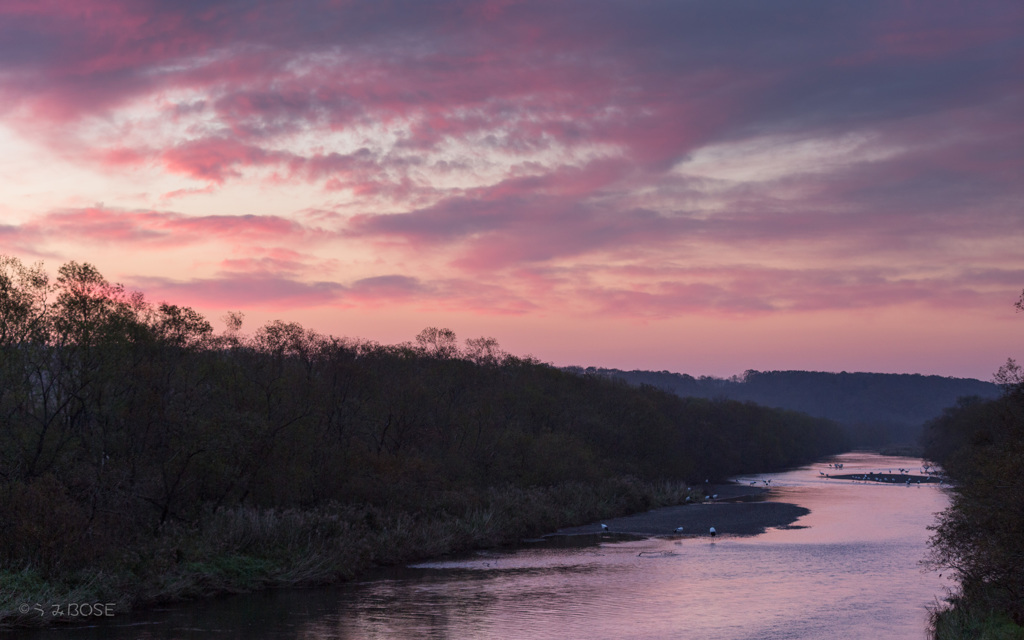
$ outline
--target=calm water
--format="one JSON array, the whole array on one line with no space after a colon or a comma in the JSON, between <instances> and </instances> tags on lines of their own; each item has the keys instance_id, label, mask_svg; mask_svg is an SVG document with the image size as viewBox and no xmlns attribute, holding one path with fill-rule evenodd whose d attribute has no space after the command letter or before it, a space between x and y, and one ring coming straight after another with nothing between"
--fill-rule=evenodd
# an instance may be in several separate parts
<instances>
[{"instance_id":1,"label":"calm water","mask_svg":"<svg viewBox=\"0 0 1024 640\"><path fill-rule=\"evenodd\" d=\"M669 539L601 543L573 548L537 548L505 553L481 553L458 560L432 562L385 573L360 583L325 589L279 591L172 608L114 620L115 625L41 632L34 637L166 639L205 638L371 639L375 638L488 639L569 639L676 638L750 640L850 638L920 639L926 637L927 608L943 596L947 580L920 567L934 514L946 507L946 496L934 485L912 487L828 480L818 474L829 469L822 463L787 473L740 478L744 481L772 478L773 500L796 503L812 510L791 529L771 530L761 536ZM856 453L840 456L846 473L920 467L920 460Z\"/></svg>"}]
</instances>

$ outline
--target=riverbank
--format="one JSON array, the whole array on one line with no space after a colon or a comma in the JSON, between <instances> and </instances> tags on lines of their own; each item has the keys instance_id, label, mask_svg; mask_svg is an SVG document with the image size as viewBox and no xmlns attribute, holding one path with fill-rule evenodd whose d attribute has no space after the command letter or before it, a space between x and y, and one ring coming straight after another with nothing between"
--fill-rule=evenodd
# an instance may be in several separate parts
<instances>
[{"instance_id":1,"label":"riverbank","mask_svg":"<svg viewBox=\"0 0 1024 640\"><path fill-rule=\"evenodd\" d=\"M334 505L308 510L281 510L248 508L220 509L198 526L169 528L148 546L127 549L106 563L86 570L44 573L31 566L0 571L0 627L89 623L90 616L76 615L87 602L89 612L117 615L155 605L279 587L323 585L351 580L376 567L398 565L470 550L521 544L521 540L569 526L644 512L653 509L702 499L682 482L651 483L624 478L592 483L567 482L556 486L527 488L508 487L434 495L416 508L360 505Z\"/></svg>"},{"instance_id":2,"label":"riverbank","mask_svg":"<svg viewBox=\"0 0 1024 640\"><path fill-rule=\"evenodd\" d=\"M558 530L554 535L582 535L599 534L606 531L601 525L607 525L607 533L646 536L665 536L674 535L695 536L707 536L711 527L715 528L716 534L755 535L765 532L769 528L778 528L790 526L801 517L811 512L807 509L793 504L763 501L769 490L763 488L729 484L712 486L707 490L713 495L718 495L717 499L700 503L670 506L581 526L567 527Z\"/></svg>"},{"instance_id":3,"label":"riverbank","mask_svg":"<svg viewBox=\"0 0 1024 640\"><path fill-rule=\"evenodd\" d=\"M115 616L156 605L273 588L324 585L356 579L374 568L399 565L473 550L518 545L527 539L543 535L569 536L603 533L602 523L614 534L667 537L683 526L683 536L707 535L712 525L722 535L755 535L773 527L787 527L810 510L791 504L764 501L768 488L730 483L690 487L678 482L650 483L627 478L595 483L564 483L554 487L522 489L513 487L440 495L417 510L342 504L313 510L222 509L200 527L168 531L150 547L129 550L108 565L72 574L45 577L30 567L17 571L0 571L0 628L86 623L89 617L69 617L73 604L98 603Z\"/></svg>"}]
</instances>

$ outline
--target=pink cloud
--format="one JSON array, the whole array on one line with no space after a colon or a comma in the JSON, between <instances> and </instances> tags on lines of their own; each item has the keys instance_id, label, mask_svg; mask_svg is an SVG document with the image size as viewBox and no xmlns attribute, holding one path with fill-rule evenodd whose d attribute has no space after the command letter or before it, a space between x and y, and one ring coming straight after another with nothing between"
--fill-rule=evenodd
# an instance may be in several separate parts
<instances>
[{"instance_id":1,"label":"pink cloud","mask_svg":"<svg viewBox=\"0 0 1024 640\"><path fill-rule=\"evenodd\" d=\"M337 268L337 262L317 260L306 254L293 250L280 247L265 248L253 246L248 246L243 249L247 257L223 259L219 264L222 274L277 275L293 277L319 275Z\"/></svg>"},{"instance_id":2,"label":"pink cloud","mask_svg":"<svg viewBox=\"0 0 1024 640\"><path fill-rule=\"evenodd\" d=\"M311 281L290 273L271 260L230 260L223 263L225 270L212 277L181 280L158 277L133 277L126 282L134 289L141 290L150 300L170 300L176 303L205 308L236 307L276 311L306 309L323 306L342 309L360 308L365 309L403 307L419 311L443 311L468 312L487 315L518 315L538 310L538 306L507 287L465 280L444 279L430 282L403 275L387 275L364 278L347 285L339 282L318 280ZM303 260L296 271L305 271ZM268 271L267 266L276 267Z\"/></svg>"},{"instance_id":3,"label":"pink cloud","mask_svg":"<svg viewBox=\"0 0 1024 640\"><path fill-rule=\"evenodd\" d=\"M122 211L98 207L52 212L11 230L39 241L49 238L70 238L98 243L129 243L135 245L156 245L164 247L182 246L213 239L222 240L283 240L289 238L298 240L329 236L329 232L315 228L307 228L296 222L282 217L249 215L227 216L187 216L179 213L155 211Z\"/></svg>"},{"instance_id":4,"label":"pink cloud","mask_svg":"<svg viewBox=\"0 0 1024 640\"><path fill-rule=\"evenodd\" d=\"M483 314L516 315L538 310L539 305L517 292L514 287L504 286L500 284L460 279L445 279L429 281L402 275L386 275L361 279L354 282L349 289L347 300L362 305L377 306L408 305L421 310L445 310Z\"/></svg>"},{"instance_id":5,"label":"pink cloud","mask_svg":"<svg viewBox=\"0 0 1024 640\"><path fill-rule=\"evenodd\" d=\"M241 143L236 140L221 138L210 138L183 143L162 153L162 160L170 171L221 184L226 178L241 176L236 166L260 166L278 162L284 158L258 147Z\"/></svg>"},{"instance_id":6,"label":"pink cloud","mask_svg":"<svg viewBox=\"0 0 1024 640\"><path fill-rule=\"evenodd\" d=\"M266 274L249 274L242 272L234 274L223 274L219 277L182 280L153 277L135 277L127 281L131 286L144 292L149 299L166 300L191 306L220 308L231 307L284 310L338 304L344 297L345 287L337 283L326 281L309 282L286 277Z\"/></svg>"},{"instance_id":7,"label":"pink cloud","mask_svg":"<svg viewBox=\"0 0 1024 640\"><path fill-rule=\"evenodd\" d=\"M604 316L664 318L682 314L743 316L752 317L784 312L812 312L830 310L878 309L918 304L935 310L966 309L999 304L1024 276L1023 270L965 270L952 274L927 277L897 273L881 268L839 269L783 269L746 266L716 268L682 269L596 269L587 273L590 284L579 287L578 304ZM592 284L596 276L603 284Z\"/></svg>"},{"instance_id":8,"label":"pink cloud","mask_svg":"<svg viewBox=\"0 0 1024 640\"><path fill-rule=\"evenodd\" d=\"M397 158L327 150L303 155L280 150L279 138L297 133L343 130L362 125L409 126L409 133L390 150L422 155L444 143L486 136L506 151L607 144L619 149L632 170L652 179L695 148L715 140L800 122L818 129L844 129L863 106L840 98L830 85L837 72L827 61L887 47L883 60L862 59L841 79L875 99L875 120L901 118L904 103L935 112L960 99L944 62L966 50L983 66L989 43L1011 39L1021 12L998 9L968 19L947 7L925 15L884 4L862 6L858 11L817 9L803 13L799 28L779 12L751 6L739 23L727 12L688 13L685 8L655 3L638 10L608 5L587 10L529 2L466 7L459 3L375 8L310 1L290 13L271 3L175 5L106 2L66 11L5 4L12 39L0 93L32 111L23 128L41 130L53 144L67 145L74 135L59 135L52 126L74 134L76 123L88 116L103 116L133 100L181 88L206 97L165 105L164 117L171 121L198 110L212 118L208 130L151 150L142 139L111 148L83 149L84 157L122 166L156 159L170 172L217 184L238 177L251 167L282 167L290 177L399 199L413 193L408 170ZM933 70L893 70L892 60L918 60L924 51ZM736 52L745 49L760 52L753 65ZM45 50L14 31L57 45ZM896 81L891 74L910 74L914 83ZM746 19L770 27L751 31ZM872 47L846 33L869 36ZM894 86L904 93L884 95Z\"/></svg>"},{"instance_id":9,"label":"pink cloud","mask_svg":"<svg viewBox=\"0 0 1024 640\"><path fill-rule=\"evenodd\" d=\"M687 216L665 216L649 210L593 203L587 201L608 188L607 197L615 201L613 185L629 176L629 166L619 161L598 161L581 168L566 169L552 174L509 179L491 187L474 190L462 196L445 200L426 208L405 213L379 215L359 214L349 220L346 232L353 237L396 239L405 242L410 251L417 253L432 247L450 245L457 249L454 264L470 269L495 268L585 254L599 250L643 244L649 245L670 242L693 227Z\"/></svg>"}]
</instances>

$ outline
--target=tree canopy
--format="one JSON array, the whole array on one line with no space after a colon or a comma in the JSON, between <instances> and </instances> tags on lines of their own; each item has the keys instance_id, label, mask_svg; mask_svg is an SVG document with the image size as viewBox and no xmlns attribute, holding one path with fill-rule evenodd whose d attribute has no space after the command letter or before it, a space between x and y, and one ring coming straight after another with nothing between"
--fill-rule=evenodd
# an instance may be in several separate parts
<instances>
[{"instance_id":1,"label":"tree canopy","mask_svg":"<svg viewBox=\"0 0 1024 640\"><path fill-rule=\"evenodd\" d=\"M451 329L427 327L410 344L386 345L320 334L297 323L277 320L244 335L241 313L228 314L228 330L221 334L196 310L167 303L155 304L106 280L91 264L68 262L51 283L40 265L26 266L11 257L0 259L0 560L57 568L86 563L174 523L197 527L216 508L239 506L297 510L327 503L405 502L413 508L424 491L455 491L469 487L550 485L615 477L704 480L795 465L843 449L845 442L835 423L801 414L732 401L678 397L652 387L635 388L601 376L571 374L532 359L505 354L493 338L472 338L461 347Z\"/></svg>"}]
</instances>

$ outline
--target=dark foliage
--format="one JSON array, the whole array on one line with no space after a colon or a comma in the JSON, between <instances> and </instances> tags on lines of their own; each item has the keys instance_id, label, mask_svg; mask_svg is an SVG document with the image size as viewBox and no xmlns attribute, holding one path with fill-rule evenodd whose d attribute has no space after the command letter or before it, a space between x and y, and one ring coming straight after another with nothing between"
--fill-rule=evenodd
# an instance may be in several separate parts
<instances>
[{"instance_id":1,"label":"dark foliage","mask_svg":"<svg viewBox=\"0 0 1024 640\"><path fill-rule=\"evenodd\" d=\"M1024 380L1012 359L997 375L1005 394L997 400L965 399L926 426L925 437L926 456L942 465L953 481L952 504L939 518L931 543L933 565L954 569L962 589L954 600L954 616L941 611L936 621L1008 616L1017 624L1024 626Z\"/></svg>"},{"instance_id":2,"label":"dark foliage","mask_svg":"<svg viewBox=\"0 0 1024 640\"><path fill-rule=\"evenodd\" d=\"M154 306L108 282L89 264L67 263L51 285L42 270L5 257L0 264L0 560L7 566L32 566L50 574L102 562L169 527L202 527L219 508L314 509L327 504L400 505L415 513L431 494L499 486L553 485L568 481L596 481L629 475L642 479L706 479L791 466L844 448L843 435L833 423L801 414L724 400L683 399L652 387L635 388L602 376L573 375L534 360L502 354L493 338L471 340L460 350L451 330L428 328L412 343L389 346L325 336L293 323L275 321L247 336L239 333L241 315L231 315L227 334L215 335L209 322L193 310L166 304Z\"/></svg>"}]
</instances>

